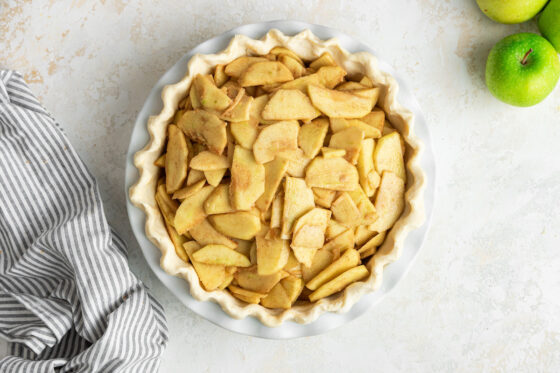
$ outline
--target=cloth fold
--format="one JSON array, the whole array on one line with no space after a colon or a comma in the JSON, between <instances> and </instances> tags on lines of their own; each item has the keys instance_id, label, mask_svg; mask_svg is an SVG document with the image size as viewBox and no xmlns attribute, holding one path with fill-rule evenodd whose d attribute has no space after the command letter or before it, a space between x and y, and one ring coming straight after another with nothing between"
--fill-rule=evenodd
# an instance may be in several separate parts
<instances>
[{"instance_id":1,"label":"cloth fold","mask_svg":"<svg viewBox=\"0 0 560 373\"><path fill-rule=\"evenodd\" d=\"M10 341L11 356L0 360L0 372L156 372L167 341L167 328L163 309L128 268L125 244L107 224L96 181L73 148L57 123L36 99L19 73L0 69L0 336Z\"/></svg>"}]
</instances>

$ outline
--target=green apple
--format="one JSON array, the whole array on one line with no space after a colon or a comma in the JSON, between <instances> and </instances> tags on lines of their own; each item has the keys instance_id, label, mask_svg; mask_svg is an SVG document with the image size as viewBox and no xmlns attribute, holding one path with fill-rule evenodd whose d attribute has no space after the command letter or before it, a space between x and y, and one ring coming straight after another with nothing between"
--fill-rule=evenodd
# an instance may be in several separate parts
<instances>
[{"instance_id":1,"label":"green apple","mask_svg":"<svg viewBox=\"0 0 560 373\"><path fill-rule=\"evenodd\" d=\"M554 48L547 40L540 36L532 33L519 33L504 38L493 47L488 57L486 67L486 83L491 93L499 99L509 104L517 106L531 106L543 100L554 88L560 76L560 61Z\"/></svg>"},{"instance_id":2,"label":"green apple","mask_svg":"<svg viewBox=\"0 0 560 373\"><path fill-rule=\"evenodd\" d=\"M477 3L481 10L490 18L501 23L511 24L524 22L532 18L544 7L548 0L477 0Z\"/></svg>"},{"instance_id":3,"label":"green apple","mask_svg":"<svg viewBox=\"0 0 560 373\"><path fill-rule=\"evenodd\" d=\"M538 22L539 29L542 35L549 40L551 44L555 47L558 52L560 52L560 0L551 0L544 10L539 19Z\"/></svg>"}]
</instances>

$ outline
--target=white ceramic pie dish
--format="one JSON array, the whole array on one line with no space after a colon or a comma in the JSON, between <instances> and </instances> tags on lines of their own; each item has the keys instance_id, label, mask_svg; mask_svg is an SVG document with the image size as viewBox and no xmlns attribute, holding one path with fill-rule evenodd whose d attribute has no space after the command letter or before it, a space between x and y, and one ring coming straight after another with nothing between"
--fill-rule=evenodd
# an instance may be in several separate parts
<instances>
[{"instance_id":1,"label":"white ceramic pie dish","mask_svg":"<svg viewBox=\"0 0 560 373\"><path fill-rule=\"evenodd\" d=\"M159 250L148 241L144 231L144 214L132 206L129 201L128 207L131 223L135 234L151 267L162 281L189 307L206 318L227 328L243 333L272 338L287 338L315 334L332 328L359 315L370 305L382 296L404 273L418 249L425 234L431 213L433 198L433 184L434 176L433 157L424 154L431 155L427 130L417 104L392 69L379 61L380 69L396 78L400 87L398 98L399 103L414 113L416 120L414 132L424 145L424 150L420 156L420 166L427 180L425 196L425 223L407 235L405 242L400 244L399 260L386 267L383 273L383 285L373 293L360 295L360 300L351 308L356 299L343 309L347 314L326 314L315 320L320 313L316 313L314 317L302 320L310 323L304 326L284 320L280 327L273 329L267 328L262 325L255 325L255 320L249 317L239 320L233 319L225 320L226 316L216 311L216 304L209 302L198 302L190 297L187 284L184 280L166 275L159 267ZM277 29L290 36L307 28L321 39L338 38L338 44L350 52L367 51L379 58L379 56L368 48L337 32L323 27L296 22L279 21L255 25L248 25L235 29L202 44L186 55L162 77L151 93L138 117L132 137L128 157L126 183L127 190L137 179L136 170L130 157L145 145L148 139L146 125L148 117L159 113L162 105L161 96L162 87L180 81L187 70L186 64L195 53L209 55L223 50L234 34L243 34L253 39L259 39L270 29ZM236 314L226 307L227 312L241 318L252 313ZM396 264L400 264L400 270L393 275L390 270ZM271 321L256 314L264 323L271 325ZM194 295L200 299L195 286ZM415 239L414 244L410 245L411 238ZM217 301L224 307L223 303L218 297ZM180 287L174 279L182 282ZM371 297L369 302L363 301ZM330 321L331 316L337 317Z\"/></svg>"}]
</instances>

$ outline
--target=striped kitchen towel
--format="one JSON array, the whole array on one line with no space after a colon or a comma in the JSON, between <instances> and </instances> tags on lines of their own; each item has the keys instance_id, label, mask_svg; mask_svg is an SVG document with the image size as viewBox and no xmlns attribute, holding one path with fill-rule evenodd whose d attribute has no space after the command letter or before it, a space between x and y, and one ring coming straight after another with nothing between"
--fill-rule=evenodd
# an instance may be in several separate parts
<instances>
[{"instance_id":1,"label":"striped kitchen towel","mask_svg":"<svg viewBox=\"0 0 560 373\"><path fill-rule=\"evenodd\" d=\"M10 356L0 360L0 372L156 372L167 341L167 326L162 308L128 268L125 245L107 224L97 184L55 121L37 100L19 74L8 70L0 70L0 336L10 342Z\"/></svg>"}]
</instances>

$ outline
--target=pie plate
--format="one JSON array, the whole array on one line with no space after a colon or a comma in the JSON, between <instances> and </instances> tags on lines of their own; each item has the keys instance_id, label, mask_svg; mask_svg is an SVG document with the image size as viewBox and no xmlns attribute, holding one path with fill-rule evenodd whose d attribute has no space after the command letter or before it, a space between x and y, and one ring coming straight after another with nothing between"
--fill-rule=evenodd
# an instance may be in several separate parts
<instances>
[{"instance_id":1,"label":"pie plate","mask_svg":"<svg viewBox=\"0 0 560 373\"><path fill-rule=\"evenodd\" d=\"M241 26L202 43L183 56L176 64L163 75L151 91L136 120L128 149L125 180L125 188L127 195L127 208L130 221L134 234L150 267L166 287L184 304L194 312L219 326L243 334L272 339L286 339L320 334L344 324L361 315L382 299L408 271L422 244L429 227L433 207L435 190L435 160L431 149L428 129L420 108L415 98L399 76L390 66L383 62L383 57L367 46L335 30L326 27L294 21L274 21ZM133 162L134 154L145 146L149 139L149 135L146 126L149 117L158 114L162 108L161 93L164 86L177 82L186 74L188 61L196 54L213 54L225 49L234 35L242 34L254 39L259 39L271 29L277 29L285 34L293 35L307 29L322 39L337 38L340 45L351 53L362 51L368 52L377 57L379 68L393 76L399 84L398 101L415 115L414 131L416 136L422 140L423 146L419 161L426 178L424 193L424 209L425 219L422 225L410 232L406 238L400 258L386 267L383 273L383 283L375 292L366 294L346 313L325 313L316 320L307 324L299 324L289 320L274 328L266 326L253 317L235 319L226 314L217 303L196 301L190 294L188 284L184 279L167 274L160 266L161 251L147 238L144 228L145 218L144 212L133 205L128 196L128 191L138 178L138 172Z\"/></svg>"}]
</instances>

